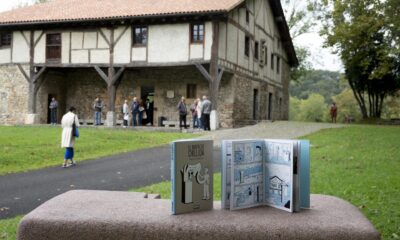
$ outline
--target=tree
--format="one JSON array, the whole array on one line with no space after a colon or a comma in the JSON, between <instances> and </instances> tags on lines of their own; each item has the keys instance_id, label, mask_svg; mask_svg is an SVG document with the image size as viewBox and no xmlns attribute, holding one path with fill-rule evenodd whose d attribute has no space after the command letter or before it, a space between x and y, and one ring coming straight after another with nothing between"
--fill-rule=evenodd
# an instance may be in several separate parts
<instances>
[{"instance_id":1,"label":"tree","mask_svg":"<svg viewBox=\"0 0 400 240\"><path fill-rule=\"evenodd\" d=\"M283 2L288 25L292 39L294 39L304 34L312 31L315 25L315 21L311 18L310 9L308 4L309 0L304 2L303 0L301 5L300 2L302 1L296 0L286 0ZM295 49L297 57L299 62L299 66L293 67L291 71L290 77L292 81L298 81L307 71L313 69L309 60L310 55L310 51L305 47L295 45Z\"/></svg>"},{"instance_id":2,"label":"tree","mask_svg":"<svg viewBox=\"0 0 400 240\"><path fill-rule=\"evenodd\" d=\"M384 13L390 10L386 1L382 0L366 0L362 1L354 0L324 0L322 4L319 4L320 16L323 21L323 29L320 33L326 37L326 46L334 47L336 52L340 55L345 67L345 73L356 100L360 108L363 118L374 117L380 117L382 112L382 107L386 97L395 93L400 87L400 60L398 52L398 48L394 47L396 43L395 31L398 27L394 23L396 20L389 17L385 17ZM399 0L394 0L392 5L397 7L396 2Z\"/></svg>"},{"instance_id":3,"label":"tree","mask_svg":"<svg viewBox=\"0 0 400 240\"><path fill-rule=\"evenodd\" d=\"M306 100L301 100L300 102L298 120L304 121L321 122L325 121L325 114L327 110L327 105L325 104L324 97L319 94L311 94L309 98Z\"/></svg>"}]
</instances>

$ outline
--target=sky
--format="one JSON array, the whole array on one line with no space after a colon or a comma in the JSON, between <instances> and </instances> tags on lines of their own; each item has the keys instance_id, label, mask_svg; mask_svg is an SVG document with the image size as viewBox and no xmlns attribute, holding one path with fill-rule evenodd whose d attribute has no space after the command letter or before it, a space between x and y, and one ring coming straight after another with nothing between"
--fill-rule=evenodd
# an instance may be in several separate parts
<instances>
[{"instance_id":1,"label":"sky","mask_svg":"<svg viewBox=\"0 0 400 240\"><path fill-rule=\"evenodd\" d=\"M311 53L311 57L310 61L315 69L320 69L334 71L343 71L343 68L340 59L337 55L332 54L330 50L322 48L323 42L323 38L318 35L318 33L309 33L298 37L294 41L296 45L308 47ZM33 0L0 0L0 12L10 10L24 4L28 4L33 2Z\"/></svg>"}]
</instances>

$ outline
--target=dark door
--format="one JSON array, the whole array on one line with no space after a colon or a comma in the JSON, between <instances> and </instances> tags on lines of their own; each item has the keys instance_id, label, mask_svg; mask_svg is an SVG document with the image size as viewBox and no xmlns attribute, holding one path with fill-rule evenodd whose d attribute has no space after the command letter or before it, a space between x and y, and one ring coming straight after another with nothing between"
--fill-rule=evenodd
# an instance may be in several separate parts
<instances>
[{"instance_id":1,"label":"dark door","mask_svg":"<svg viewBox=\"0 0 400 240\"><path fill-rule=\"evenodd\" d=\"M57 96L54 94L49 94L48 96L47 111L48 115L47 113L47 123L49 124L51 121L51 115L50 111L49 106L51 102L53 97L56 99L57 99Z\"/></svg>"},{"instance_id":2,"label":"dark door","mask_svg":"<svg viewBox=\"0 0 400 240\"><path fill-rule=\"evenodd\" d=\"M272 120L272 108L273 104L272 106L273 97L272 93L269 93L268 104L268 120Z\"/></svg>"},{"instance_id":3,"label":"dark door","mask_svg":"<svg viewBox=\"0 0 400 240\"><path fill-rule=\"evenodd\" d=\"M143 102L144 106L146 110L146 114L147 118L145 119L143 119L143 125L153 125L154 121L154 95L155 89L154 91L154 86L142 86L141 89L141 99Z\"/></svg>"},{"instance_id":4,"label":"dark door","mask_svg":"<svg viewBox=\"0 0 400 240\"><path fill-rule=\"evenodd\" d=\"M258 90L256 89L254 89L253 94L253 120L257 120L257 116L258 104Z\"/></svg>"}]
</instances>

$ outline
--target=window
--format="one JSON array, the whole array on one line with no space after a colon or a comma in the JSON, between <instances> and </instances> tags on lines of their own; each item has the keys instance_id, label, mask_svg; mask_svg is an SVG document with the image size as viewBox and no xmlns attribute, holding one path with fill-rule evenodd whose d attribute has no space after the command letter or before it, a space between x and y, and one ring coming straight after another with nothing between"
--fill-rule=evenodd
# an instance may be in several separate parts
<instances>
[{"instance_id":1,"label":"window","mask_svg":"<svg viewBox=\"0 0 400 240\"><path fill-rule=\"evenodd\" d=\"M250 14L249 10L246 9L246 24L249 24L250 20Z\"/></svg>"},{"instance_id":2,"label":"window","mask_svg":"<svg viewBox=\"0 0 400 240\"><path fill-rule=\"evenodd\" d=\"M254 57L257 61L259 58L259 42L257 41L255 41L255 50Z\"/></svg>"},{"instance_id":3,"label":"window","mask_svg":"<svg viewBox=\"0 0 400 240\"><path fill-rule=\"evenodd\" d=\"M12 33L10 32L3 32L5 33L0 33L0 47L9 47L11 46L12 38Z\"/></svg>"},{"instance_id":4,"label":"window","mask_svg":"<svg viewBox=\"0 0 400 240\"><path fill-rule=\"evenodd\" d=\"M269 47L265 46L265 54L264 52L265 56L264 54L265 61L264 64L267 65L268 63L268 48Z\"/></svg>"},{"instance_id":5,"label":"window","mask_svg":"<svg viewBox=\"0 0 400 240\"><path fill-rule=\"evenodd\" d=\"M277 57L277 70L276 68L278 75L280 72L280 57Z\"/></svg>"},{"instance_id":6,"label":"window","mask_svg":"<svg viewBox=\"0 0 400 240\"><path fill-rule=\"evenodd\" d=\"M192 24L191 27L191 43L203 43L204 41L204 24Z\"/></svg>"},{"instance_id":7,"label":"window","mask_svg":"<svg viewBox=\"0 0 400 240\"><path fill-rule=\"evenodd\" d=\"M134 27L133 36L133 45L136 46L143 46L147 45L148 37L148 31L146 26L140 26L138 27Z\"/></svg>"},{"instance_id":8,"label":"window","mask_svg":"<svg viewBox=\"0 0 400 240\"><path fill-rule=\"evenodd\" d=\"M271 53L271 68L273 71L274 67L274 55L275 54Z\"/></svg>"},{"instance_id":9,"label":"window","mask_svg":"<svg viewBox=\"0 0 400 240\"><path fill-rule=\"evenodd\" d=\"M187 91L186 98L194 98L192 99L196 98L197 94L197 88L196 84L187 84Z\"/></svg>"},{"instance_id":10,"label":"window","mask_svg":"<svg viewBox=\"0 0 400 240\"><path fill-rule=\"evenodd\" d=\"M49 62L59 62L61 59L61 34L59 33L54 33L52 34L47 34L46 37L46 60Z\"/></svg>"},{"instance_id":11,"label":"window","mask_svg":"<svg viewBox=\"0 0 400 240\"><path fill-rule=\"evenodd\" d=\"M249 57L250 41L250 38L247 36L245 36L245 44L244 53L246 57Z\"/></svg>"}]
</instances>

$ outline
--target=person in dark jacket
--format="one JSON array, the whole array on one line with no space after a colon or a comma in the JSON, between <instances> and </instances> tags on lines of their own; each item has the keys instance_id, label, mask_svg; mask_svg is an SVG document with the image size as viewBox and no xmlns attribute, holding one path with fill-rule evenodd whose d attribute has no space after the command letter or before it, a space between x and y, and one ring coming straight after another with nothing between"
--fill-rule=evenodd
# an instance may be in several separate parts
<instances>
[{"instance_id":1,"label":"person in dark jacket","mask_svg":"<svg viewBox=\"0 0 400 240\"><path fill-rule=\"evenodd\" d=\"M57 115L58 103L54 97L53 97L51 102L49 106L50 112L51 121L50 122L52 125L56 125L57 123Z\"/></svg>"},{"instance_id":2,"label":"person in dark jacket","mask_svg":"<svg viewBox=\"0 0 400 240\"><path fill-rule=\"evenodd\" d=\"M134 97L133 100L131 107L131 111L133 120L133 126L137 126L138 124L137 118L139 113L139 102L138 102L136 97Z\"/></svg>"},{"instance_id":3,"label":"person in dark jacket","mask_svg":"<svg viewBox=\"0 0 400 240\"><path fill-rule=\"evenodd\" d=\"M186 130L187 126L186 125L187 107L185 103L185 97L182 96L182 97L177 107L179 114L180 129L182 129L182 123L182 121L184 125L183 126Z\"/></svg>"},{"instance_id":4,"label":"person in dark jacket","mask_svg":"<svg viewBox=\"0 0 400 240\"><path fill-rule=\"evenodd\" d=\"M102 110L104 106L102 101L101 101L99 97L97 97L94 102L93 104L93 108L95 112L95 125L101 125Z\"/></svg>"}]
</instances>

